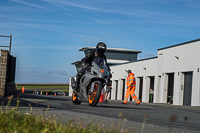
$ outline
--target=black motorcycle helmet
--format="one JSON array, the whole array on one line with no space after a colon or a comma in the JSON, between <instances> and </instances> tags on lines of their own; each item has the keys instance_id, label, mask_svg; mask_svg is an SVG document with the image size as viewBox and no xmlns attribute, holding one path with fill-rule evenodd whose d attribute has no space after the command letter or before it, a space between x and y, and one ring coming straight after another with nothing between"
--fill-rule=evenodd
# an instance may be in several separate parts
<instances>
[{"instance_id":1,"label":"black motorcycle helmet","mask_svg":"<svg viewBox=\"0 0 200 133\"><path fill-rule=\"evenodd\" d=\"M104 54L107 49L107 47L105 43L101 42L99 42L96 46L96 51L98 55L99 56L103 56Z\"/></svg>"}]
</instances>

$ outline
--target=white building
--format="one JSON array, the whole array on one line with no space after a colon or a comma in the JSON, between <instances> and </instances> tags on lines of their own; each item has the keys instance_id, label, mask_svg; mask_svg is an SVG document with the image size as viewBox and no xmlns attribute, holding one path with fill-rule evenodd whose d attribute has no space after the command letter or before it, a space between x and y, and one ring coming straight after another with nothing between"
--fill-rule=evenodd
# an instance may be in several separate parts
<instances>
[{"instance_id":1,"label":"white building","mask_svg":"<svg viewBox=\"0 0 200 133\"><path fill-rule=\"evenodd\" d=\"M129 61L125 63L115 65L111 65L112 77L112 85L113 89L111 91L111 96L110 94L112 100L124 100L126 89L126 82L127 74L124 70L130 69L135 74L136 82L136 94L139 99L143 102L147 103L151 102L156 103L169 103L177 105L200 106L200 74L199 70L200 66L200 39L195 40L179 44L163 48L157 50L157 56L152 58L148 58L148 59ZM136 55L141 52L136 51ZM150 94L150 88L152 93L154 94ZM69 95L70 95L71 90L70 88ZM131 97L129 100L132 101Z\"/></svg>"},{"instance_id":2,"label":"white building","mask_svg":"<svg viewBox=\"0 0 200 133\"><path fill-rule=\"evenodd\" d=\"M158 50L157 57L142 60L138 60L130 63L126 63L119 65L111 67L113 75L112 80L112 84L113 88L111 94L111 99L116 100L123 100L125 93L125 85L127 74L124 70L131 69L135 75L136 79L136 94L143 102L147 103L151 102L156 103L167 103L169 102L177 105L200 106L200 74L199 70L200 66L200 39L191 41L171 46L159 49ZM150 95L150 87L154 91L154 95Z\"/></svg>"}]
</instances>

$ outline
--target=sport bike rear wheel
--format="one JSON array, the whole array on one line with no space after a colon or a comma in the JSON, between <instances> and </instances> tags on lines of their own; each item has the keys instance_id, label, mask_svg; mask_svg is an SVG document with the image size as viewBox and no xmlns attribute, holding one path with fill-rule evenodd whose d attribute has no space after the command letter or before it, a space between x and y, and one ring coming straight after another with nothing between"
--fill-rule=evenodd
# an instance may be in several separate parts
<instances>
[{"instance_id":1,"label":"sport bike rear wheel","mask_svg":"<svg viewBox=\"0 0 200 133\"><path fill-rule=\"evenodd\" d=\"M75 105L76 104L78 105L82 102L78 100L77 94L73 91L72 97L72 101Z\"/></svg>"}]
</instances>

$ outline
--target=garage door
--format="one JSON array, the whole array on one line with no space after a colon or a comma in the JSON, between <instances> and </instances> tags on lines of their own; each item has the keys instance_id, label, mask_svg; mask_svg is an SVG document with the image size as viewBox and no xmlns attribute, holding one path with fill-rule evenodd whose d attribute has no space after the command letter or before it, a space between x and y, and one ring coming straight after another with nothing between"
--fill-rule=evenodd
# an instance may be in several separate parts
<instances>
[{"instance_id":1,"label":"garage door","mask_svg":"<svg viewBox=\"0 0 200 133\"><path fill-rule=\"evenodd\" d=\"M184 95L183 99L184 97L183 104L183 105L187 106L191 106L191 99L192 85L192 76L193 76L192 72L185 72L187 73L183 73L185 74L184 87Z\"/></svg>"}]
</instances>

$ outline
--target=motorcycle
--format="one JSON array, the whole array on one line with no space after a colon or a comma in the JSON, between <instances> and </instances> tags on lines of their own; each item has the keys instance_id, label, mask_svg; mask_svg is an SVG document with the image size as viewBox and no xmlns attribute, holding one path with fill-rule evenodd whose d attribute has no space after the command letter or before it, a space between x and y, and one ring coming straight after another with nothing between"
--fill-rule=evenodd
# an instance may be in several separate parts
<instances>
[{"instance_id":1,"label":"motorcycle","mask_svg":"<svg viewBox=\"0 0 200 133\"><path fill-rule=\"evenodd\" d=\"M92 65L92 66L86 70L85 74L80 78L79 91L78 93L75 88L76 84L76 82L74 78L71 78L71 83L73 91L72 97L72 101L73 103L78 105L82 102L88 102L90 106L94 107L95 106L98 104L101 94L102 90L104 87L106 83L107 78L109 74L109 72L108 68L105 64L105 59L102 57L97 57L93 60Z\"/></svg>"}]
</instances>

